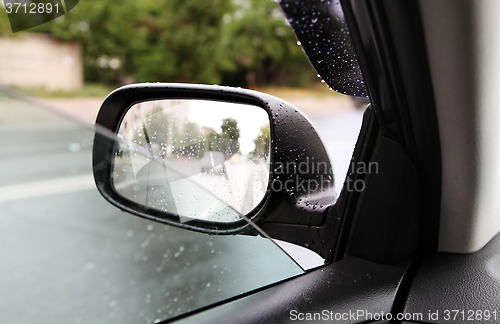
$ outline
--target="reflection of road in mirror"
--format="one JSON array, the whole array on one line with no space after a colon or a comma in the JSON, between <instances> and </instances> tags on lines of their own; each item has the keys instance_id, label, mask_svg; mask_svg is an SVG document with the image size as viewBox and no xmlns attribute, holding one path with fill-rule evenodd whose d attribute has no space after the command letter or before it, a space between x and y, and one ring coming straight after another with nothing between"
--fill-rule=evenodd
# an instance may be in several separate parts
<instances>
[{"instance_id":1,"label":"reflection of road in mirror","mask_svg":"<svg viewBox=\"0 0 500 324\"><path fill-rule=\"evenodd\" d=\"M114 185L120 194L129 199L143 205L180 216L180 222L186 222L195 219L209 220L223 222L233 222L241 220L239 214L222 201L186 177L174 171L163 163L156 160L148 162L141 167L136 176L131 171L130 162L124 161L128 154L124 154L121 158L115 159L115 178L128 179ZM146 160L149 158L142 157Z\"/></svg>"}]
</instances>

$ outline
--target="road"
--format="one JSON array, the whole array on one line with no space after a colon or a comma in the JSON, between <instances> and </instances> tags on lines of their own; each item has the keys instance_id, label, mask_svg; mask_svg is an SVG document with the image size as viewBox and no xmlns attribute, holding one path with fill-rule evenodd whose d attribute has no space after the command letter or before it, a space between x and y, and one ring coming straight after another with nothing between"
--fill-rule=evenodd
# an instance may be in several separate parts
<instances>
[{"instance_id":1,"label":"road","mask_svg":"<svg viewBox=\"0 0 500 324\"><path fill-rule=\"evenodd\" d=\"M0 270L0 322L33 323L108 323L112 320L122 323L146 323L176 315L301 273L300 269L270 241L257 237L230 236L226 237L210 236L159 224L121 212L103 199L93 184L91 165L92 130L43 111L32 105L0 97L0 167L2 174L0 186L0 256L2 263ZM330 153L339 185L347 167L360 123L360 112L349 109L337 109L334 115L320 109L309 114Z\"/></svg>"}]
</instances>

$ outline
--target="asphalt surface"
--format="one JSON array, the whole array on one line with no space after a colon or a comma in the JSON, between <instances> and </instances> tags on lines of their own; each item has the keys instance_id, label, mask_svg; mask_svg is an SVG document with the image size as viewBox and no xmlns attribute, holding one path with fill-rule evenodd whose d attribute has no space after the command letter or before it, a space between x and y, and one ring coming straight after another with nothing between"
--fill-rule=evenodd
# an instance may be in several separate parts
<instances>
[{"instance_id":1,"label":"asphalt surface","mask_svg":"<svg viewBox=\"0 0 500 324\"><path fill-rule=\"evenodd\" d=\"M211 236L183 230L142 219L120 211L104 200L97 191L93 182L91 167L92 130L43 111L36 107L14 100L0 98L0 220L0 323L108 323L114 321L121 323L148 323L167 318L301 273L301 269L270 241L256 237L230 236ZM350 109L340 109L334 114L320 111L309 115L323 139L332 160L336 177L336 187L340 190L361 121L361 112ZM321 260L296 248L290 249L303 264L316 265Z\"/></svg>"}]
</instances>

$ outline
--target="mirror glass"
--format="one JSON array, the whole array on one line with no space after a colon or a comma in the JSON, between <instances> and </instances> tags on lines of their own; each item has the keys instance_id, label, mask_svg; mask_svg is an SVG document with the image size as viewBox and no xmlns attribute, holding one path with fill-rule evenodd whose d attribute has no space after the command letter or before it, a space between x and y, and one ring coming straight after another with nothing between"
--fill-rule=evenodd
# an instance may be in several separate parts
<instances>
[{"instance_id":1,"label":"mirror glass","mask_svg":"<svg viewBox=\"0 0 500 324\"><path fill-rule=\"evenodd\" d=\"M265 110L260 107L250 105L206 100L187 100L168 99L137 103L128 110L121 123L118 134L121 142L115 149L112 178L115 190L123 196L140 204L179 216L182 223L195 219L213 222L229 223L241 220L240 214L246 215L262 202L268 188L270 159L270 127L269 118Z\"/></svg>"}]
</instances>

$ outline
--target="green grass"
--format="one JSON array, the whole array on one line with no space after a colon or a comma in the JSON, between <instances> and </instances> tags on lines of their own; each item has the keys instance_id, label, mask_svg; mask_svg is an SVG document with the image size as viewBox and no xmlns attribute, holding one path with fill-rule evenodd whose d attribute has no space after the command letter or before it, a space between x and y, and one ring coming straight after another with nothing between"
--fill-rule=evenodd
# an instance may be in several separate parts
<instances>
[{"instance_id":1,"label":"green grass","mask_svg":"<svg viewBox=\"0 0 500 324\"><path fill-rule=\"evenodd\" d=\"M46 89L42 88L17 88L20 90L33 96L45 98L66 98L89 97L103 97L107 96L110 92L114 90L115 88L111 86L100 84L84 84L81 90L67 91L63 91L59 90L55 91L50 91Z\"/></svg>"}]
</instances>

